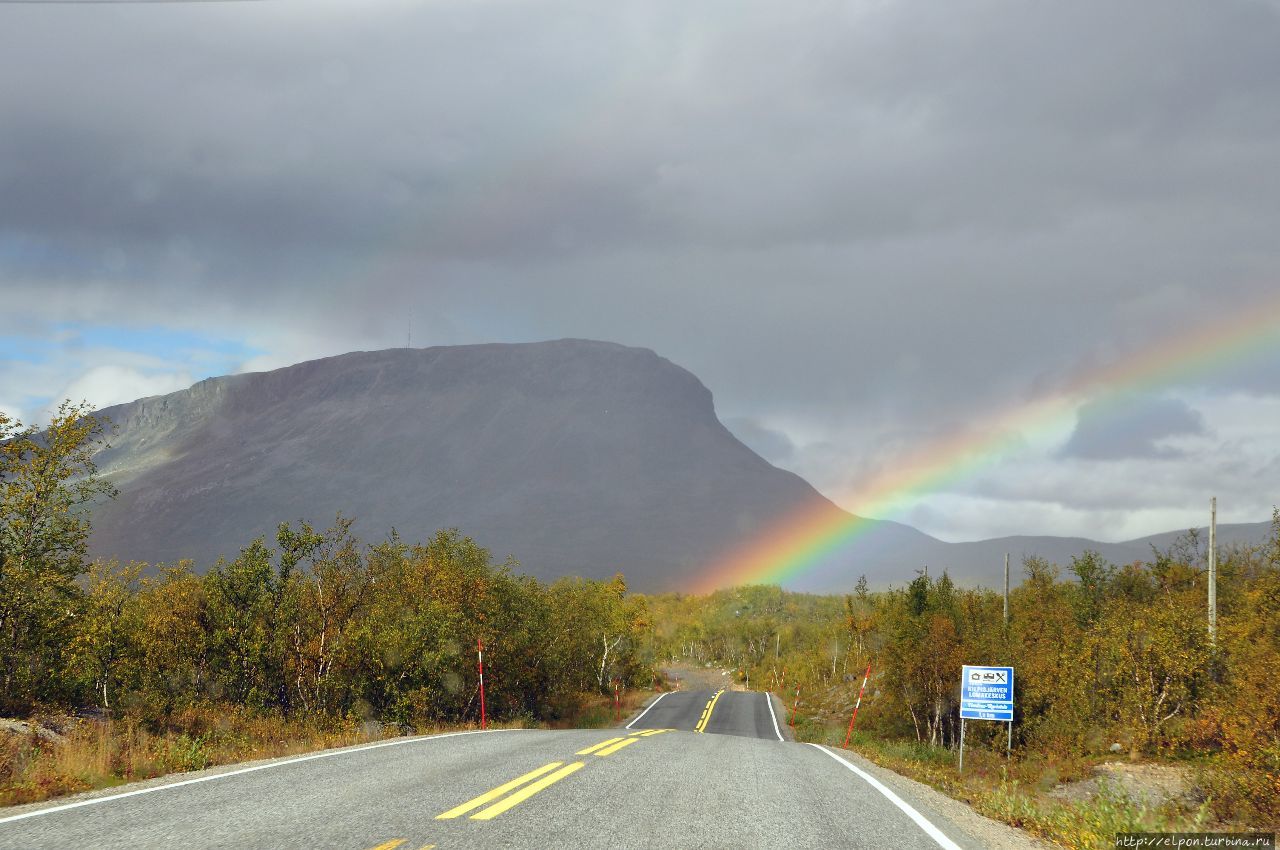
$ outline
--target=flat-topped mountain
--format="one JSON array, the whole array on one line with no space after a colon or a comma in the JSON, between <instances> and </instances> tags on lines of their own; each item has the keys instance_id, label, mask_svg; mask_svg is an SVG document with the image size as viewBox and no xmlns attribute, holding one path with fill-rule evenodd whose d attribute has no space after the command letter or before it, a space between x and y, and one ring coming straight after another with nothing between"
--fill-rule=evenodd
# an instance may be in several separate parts
<instances>
[{"instance_id":1,"label":"flat-topped mountain","mask_svg":"<svg viewBox=\"0 0 1280 850\"><path fill-rule=\"evenodd\" d=\"M118 429L111 448L98 456L101 468L121 490L118 499L95 509L93 554L157 562L193 557L201 569L262 533L270 538L278 522L302 518L327 525L338 511L357 520L356 531L371 541L395 528L408 542L454 526L489 548L497 558L515 554L523 570L544 578L565 575L604 577L622 570L638 590L687 587L690 572L733 546L761 524L800 509L839 511L800 477L770 465L736 439L716 418L711 393L690 373L648 350L580 339L528 344L500 344L349 353L271 371L208 379L186 390L102 410ZM890 522L891 536L928 542L927 536Z\"/></svg>"}]
</instances>

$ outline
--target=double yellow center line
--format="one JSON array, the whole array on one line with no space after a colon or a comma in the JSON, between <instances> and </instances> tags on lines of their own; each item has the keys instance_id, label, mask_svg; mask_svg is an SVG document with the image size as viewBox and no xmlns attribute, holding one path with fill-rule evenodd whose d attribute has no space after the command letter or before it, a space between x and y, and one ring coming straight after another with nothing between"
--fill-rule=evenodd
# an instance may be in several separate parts
<instances>
[{"instance_id":1,"label":"double yellow center line","mask_svg":"<svg viewBox=\"0 0 1280 850\"><path fill-rule=\"evenodd\" d=\"M587 748L577 752L576 755L588 755L593 753L598 756L602 757L607 756L627 746L636 742L637 738L633 737L627 737L623 738L611 738Z\"/></svg>"},{"instance_id":2,"label":"double yellow center line","mask_svg":"<svg viewBox=\"0 0 1280 850\"><path fill-rule=\"evenodd\" d=\"M504 812L549 786L586 766L582 761L565 765L561 762L552 762L489 791L437 816L437 820L453 819L501 798L514 790L509 796L469 816L475 820L489 820Z\"/></svg>"},{"instance_id":3,"label":"double yellow center line","mask_svg":"<svg viewBox=\"0 0 1280 850\"><path fill-rule=\"evenodd\" d=\"M703 711L699 721L696 725L694 731L698 733L704 733L715 706L719 698L724 693L723 689L716 692L706 705Z\"/></svg>"},{"instance_id":4,"label":"double yellow center line","mask_svg":"<svg viewBox=\"0 0 1280 850\"><path fill-rule=\"evenodd\" d=\"M555 783L571 775L585 766L585 762L578 761L567 764L557 761L545 765L497 787L437 816L436 820L454 819L479 809L468 817L473 820L489 820L503 813ZM628 736L611 738L580 751L576 755L595 755L599 757L606 757L635 742L640 738L663 733L669 729L656 729L632 733Z\"/></svg>"},{"instance_id":5,"label":"double yellow center line","mask_svg":"<svg viewBox=\"0 0 1280 850\"><path fill-rule=\"evenodd\" d=\"M593 753L597 756L604 757L612 754L633 743L640 738L663 733L672 730L664 729L654 729L629 733L628 737L617 737L609 739L577 752L576 755L588 755Z\"/></svg>"}]
</instances>

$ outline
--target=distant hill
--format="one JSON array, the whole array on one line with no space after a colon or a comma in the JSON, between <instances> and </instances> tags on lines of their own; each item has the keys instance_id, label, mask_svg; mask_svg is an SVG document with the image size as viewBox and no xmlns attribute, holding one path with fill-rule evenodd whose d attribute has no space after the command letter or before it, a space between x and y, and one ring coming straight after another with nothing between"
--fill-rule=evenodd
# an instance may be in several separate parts
<instances>
[{"instance_id":1,"label":"distant hill","mask_svg":"<svg viewBox=\"0 0 1280 850\"><path fill-rule=\"evenodd\" d=\"M1086 549L1095 551L1111 562L1119 565L1152 559L1153 549L1165 551L1180 537L1186 535L1188 530L1178 530L1116 543L1107 543L1076 537L1032 536L1014 536L970 542L948 543L938 541L939 546L929 563L948 567L952 575L968 583L995 587L1003 582L1003 554L1010 553L1011 581L1017 583L1023 575L1022 560L1028 556L1039 556L1062 566L1064 575L1072 557L1082 554ZM1271 527L1269 522L1243 524L1220 524L1217 531L1219 548L1237 545L1259 545L1268 539ZM1199 530L1200 549L1206 551L1208 544L1208 528L1202 526Z\"/></svg>"},{"instance_id":2,"label":"distant hill","mask_svg":"<svg viewBox=\"0 0 1280 850\"><path fill-rule=\"evenodd\" d=\"M797 475L774 467L742 444L717 419L710 392L690 373L648 350L585 340L355 352L270 371L208 379L182 391L104 409L119 431L98 461L121 495L95 508L92 554L156 562L192 558L204 570L221 555L232 557L256 535L272 536L277 523L303 518L326 526L339 511L356 519L356 531L368 541L381 539L394 527L410 543L444 527L458 527L501 558L514 554L524 571L544 579L570 575L604 578L622 570L635 590L687 589L700 568L744 542L771 521L798 511L843 513ZM899 523L878 522L848 557L795 583L796 590L846 590L864 572L875 585L902 584L925 563L969 583L998 581L1003 552L1040 554L1061 561L1089 546L1118 562L1149 555L1145 540L1112 545L1065 538L1028 537L948 544ZM1264 536L1266 524L1239 528L1241 537Z\"/></svg>"}]
</instances>

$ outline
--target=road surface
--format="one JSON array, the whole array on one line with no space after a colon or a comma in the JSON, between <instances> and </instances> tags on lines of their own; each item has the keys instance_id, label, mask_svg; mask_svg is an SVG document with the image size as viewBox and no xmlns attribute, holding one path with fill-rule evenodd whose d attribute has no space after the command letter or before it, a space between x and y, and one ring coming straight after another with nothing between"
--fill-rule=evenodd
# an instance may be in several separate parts
<instances>
[{"instance_id":1,"label":"road surface","mask_svg":"<svg viewBox=\"0 0 1280 850\"><path fill-rule=\"evenodd\" d=\"M841 758L839 751L783 741L781 706L760 692L674 692L662 696L626 728L595 730L495 730L396 740L176 779L172 783L0 813L0 848L271 848L339 848L343 850L407 850L494 847L573 848L894 848L898 850L975 850L983 845L914 799Z\"/></svg>"},{"instance_id":2,"label":"road surface","mask_svg":"<svg viewBox=\"0 0 1280 850\"><path fill-rule=\"evenodd\" d=\"M792 736L786 728L785 707L768 693L727 691L703 691L671 692L662 695L627 727L632 730L667 728L682 730L701 731L707 734L723 734L777 741L791 740Z\"/></svg>"}]
</instances>

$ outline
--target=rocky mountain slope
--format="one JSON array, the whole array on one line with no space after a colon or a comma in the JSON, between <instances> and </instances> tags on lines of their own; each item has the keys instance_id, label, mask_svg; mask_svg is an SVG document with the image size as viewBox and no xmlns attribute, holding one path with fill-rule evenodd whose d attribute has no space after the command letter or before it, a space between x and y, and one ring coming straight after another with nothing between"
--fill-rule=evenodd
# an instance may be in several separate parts
<instances>
[{"instance_id":1,"label":"rocky mountain slope","mask_svg":"<svg viewBox=\"0 0 1280 850\"><path fill-rule=\"evenodd\" d=\"M120 489L119 498L96 509L91 549L97 554L157 562L193 557L201 569L288 519L327 523L340 511L357 519L356 531L375 541L394 528L409 542L444 527L456 527L491 549L497 559L513 554L524 570L543 578L569 574L603 577L623 570L637 589L681 588L691 572L769 519L798 509L839 510L799 477L770 465L738 441L717 419L709 392L693 375L647 350L577 339L542 343L406 349L352 353L271 371L209 379L186 390L102 410L119 431L98 462ZM930 539L916 531L889 523L890 535L908 544Z\"/></svg>"}]
</instances>

